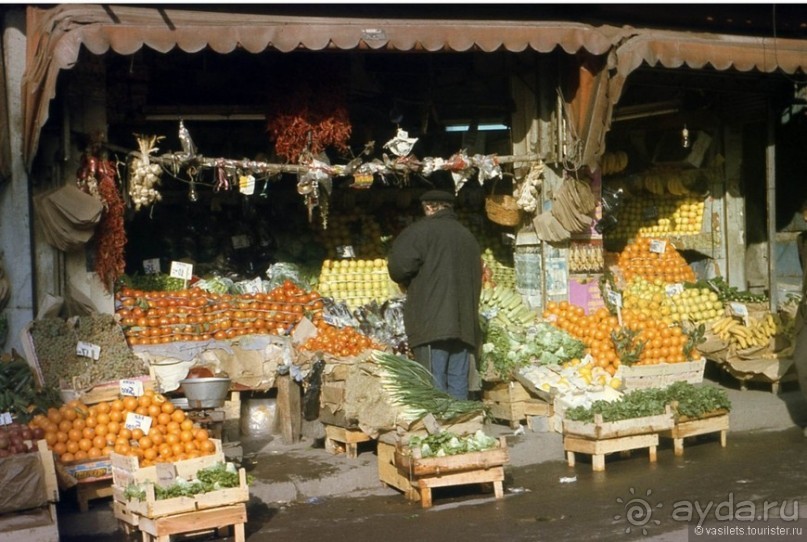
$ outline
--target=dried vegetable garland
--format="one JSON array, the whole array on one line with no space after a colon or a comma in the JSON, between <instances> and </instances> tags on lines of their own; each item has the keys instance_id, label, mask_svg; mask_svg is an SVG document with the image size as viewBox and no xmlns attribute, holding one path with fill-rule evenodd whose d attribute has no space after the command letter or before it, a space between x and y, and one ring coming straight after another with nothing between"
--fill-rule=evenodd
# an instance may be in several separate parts
<instances>
[{"instance_id":1,"label":"dried vegetable garland","mask_svg":"<svg viewBox=\"0 0 807 542\"><path fill-rule=\"evenodd\" d=\"M344 154L348 149L348 143L352 130L347 109L341 96L331 90L321 89L317 93L306 87L295 92L285 94L283 99L278 102L275 108L276 113L270 116L268 128L271 140L275 141L275 150L277 154L292 163L296 163L306 150L315 156L331 145Z\"/></svg>"},{"instance_id":2,"label":"dried vegetable garland","mask_svg":"<svg viewBox=\"0 0 807 542\"><path fill-rule=\"evenodd\" d=\"M124 225L124 203L118 190L116 179L117 171L112 161L92 154L88 150L82 157L82 163L77 173L79 188L98 197L104 203L104 212L96 231L96 248L94 269L107 291L111 293L115 282L125 271L124 252L127 240Z\"/></svg>"}]
</instances>

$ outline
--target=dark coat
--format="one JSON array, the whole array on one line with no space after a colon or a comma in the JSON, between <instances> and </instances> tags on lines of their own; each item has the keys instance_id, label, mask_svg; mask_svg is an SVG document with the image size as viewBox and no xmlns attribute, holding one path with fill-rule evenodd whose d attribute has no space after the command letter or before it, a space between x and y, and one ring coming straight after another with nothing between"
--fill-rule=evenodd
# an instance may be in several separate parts
<instances>
[{"instance_id":1,"label":"dark coat","mask_svg":"<svg viewBox=\"0 0 807 542\"><path fill-rule=\"evenodd\" d=\"M479 304L482 276L482 267L480 247L473 234L458 221L453 210L445 209L419 220L403 230L395 240L388 256L388 269L391 279L405 287L407 296L404 313L405 325L410 347L447 339L458 339L475 349L480 337L479 318Z\"/></svg>"}]
</instances>

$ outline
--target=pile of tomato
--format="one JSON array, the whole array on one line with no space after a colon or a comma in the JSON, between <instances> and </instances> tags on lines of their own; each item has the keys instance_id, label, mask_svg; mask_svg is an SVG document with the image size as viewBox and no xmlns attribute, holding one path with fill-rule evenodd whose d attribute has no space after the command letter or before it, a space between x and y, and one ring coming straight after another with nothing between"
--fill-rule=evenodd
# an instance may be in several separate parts
<instances>
[{"instance_id":1,"label":"pile of tomato","mask_svg":"<svg viewBox=\"0 0 807 542\"><path fill-rule=\"evenodd\" d=\"M317 319L315 323L317 328L317 335L309 339L300 346L300 350L307 351L315 351L329 353L335 356L345 357L354 356L368 349L375 349L382 350L383 347L364 334L349 326L339 328L330 325L321 319Z\"/></svg>"},{"instance_id":2,"label":"pile of tomato","mask_svg":"<svg viewBox=\"0 0 807 542\"><path fill-rule=\"evenodd\" d=\"M236 295L211 293L197 288L175 291L143 291L124 288L116 293L116 313L130 346L162 344L181 341L204 341L212 339L230 339L243 335L266 333L278 335L287 334L306 315L313 316L321 312L323 305L321 297L316 291L305 291L288 279L284 284L267 293L242 294Z\"/></svg>"},{"instance_id":3,"label":"pile of tomato","mask_svg":"<svg viewBox=\"0 0 807 542\"><path fill-rule=\"evenodd\" d=\"M627 349L638 354L636 359L631 361L636 365L650 365L662 363L677 363L699 358L700 354L694 347L687 357L684 350L689 338L680 327L666 325L660 320L646 315L637 310L629 309L622 309L622 327L617 317L603 307L589 315L580 307L564 301L548 303L542 317L557 327L566 331L584 343L596 366L602 367L613 376L623 361L611 334L629 330L634 336Z\"/></svg>"}]
</instances>

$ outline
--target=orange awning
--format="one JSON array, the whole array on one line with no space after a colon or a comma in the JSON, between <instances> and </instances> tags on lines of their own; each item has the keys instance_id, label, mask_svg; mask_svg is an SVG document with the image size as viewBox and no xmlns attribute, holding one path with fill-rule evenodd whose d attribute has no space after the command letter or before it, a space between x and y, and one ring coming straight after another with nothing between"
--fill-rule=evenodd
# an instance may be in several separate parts
<instances>
[{"instance_id":1,"label":"orange awning","mask_svg":"<svg viewBox=\"0 0 807 542\"><path fill-rule=\"evenodd\" d=\"M807 40L792 40L738 37L709 34L595 26L573 22L315 18L182 10L145 6L76 5L66 4L49 9L28 6L27 33L27 67L23 82L24 110L23 152L25 164L29 168L37 150L40 130L48 118L48 104L54 96L59 71L73 67L83 46L96 55L112 50L120 54L132 54L145 46L161 53L178 48L191 54L208 48L224 55L238 48L251 52L337 49L342 50L449 51L534 51L546 54L558 48L569 54L607 55L609 70L598 86L609 89L606 99L594 100L597 110L585 116L592 122L606 126L595 139L602 139L609 123L612 106L618 101L625 78L641 64L701 68L708 64L719 70L726 69L795 72L807 68Z\"/></svg>"}]
</instances>

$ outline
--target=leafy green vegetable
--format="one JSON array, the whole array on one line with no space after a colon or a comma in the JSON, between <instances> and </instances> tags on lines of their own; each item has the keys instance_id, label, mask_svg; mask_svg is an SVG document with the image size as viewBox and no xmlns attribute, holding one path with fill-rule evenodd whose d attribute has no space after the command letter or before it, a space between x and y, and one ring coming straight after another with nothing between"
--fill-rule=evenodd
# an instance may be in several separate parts
<instances>
[{"instance_id":1,"label":"leafy green vegetable","mask_svg":"<svg viewBox=\"0 0 807 542\"><path fill-rule=\"evenodd\" d=\"M485 363L491 363L495 374L505 380L510 379L519 369L532 363L544 365L557 365L574 358L582 358L586 345L564 331L544 322L539 323L526 329L506 329L492 321L488 327L482 350Z\"/></svg>"},{"instance_id":2,"label":"leafy green vegetable","mask_svg":"<svg viewBox=\"0 0 807 542\"><path fill-rule=\"evenodd\" d=\"M593 422L595 413L601 414L604 422L664 414L666 405L670 405L675 415L697 418L707 413L722 409L730 410L731 404L724 390L713 386L698 386L685 382L677 382L667 387L633 391L625 394L621 401L608 402L600 400L593 403L590 408L584 407L575 407L567 410L565 417L573 421Z\"/></svg>"},{"instance_id":3,"label":"leafy green vegetable","mask_svg":"<svg viewBox=\"0 0 807 542\"><path fill-rule=\"evenodd\" d=\"M437 434L433 434L426 437L412 436L409 442L409 448L414 449L420 448L422 458L431 457L440 457L480 451L495 448L497 443L496 439L485 434L481 429L472 435L459 436L451 432L444 432Z\"/></svg>"},{"instance_id":4,"label":"leafy green vegetable","mask_svg":"<svg viewBox=\"0 0 807 542\"><path fill-rule=\"evenodd\" d=\"M193 480L187 480L178 476L168 488L155 485L155 500L161 500L180 497L191 497L198 494L205 493L222 489L238 487L240 482L238 472L233 463L224 463L220 462L197 472ZM142 484L130 483L124 491L124 497L130 500L144 501L146 497L145 485L153 482L146 482ZM247 480L248 484L252 482L252 477L248 475Z\"/></svg>"}]
</instances>

